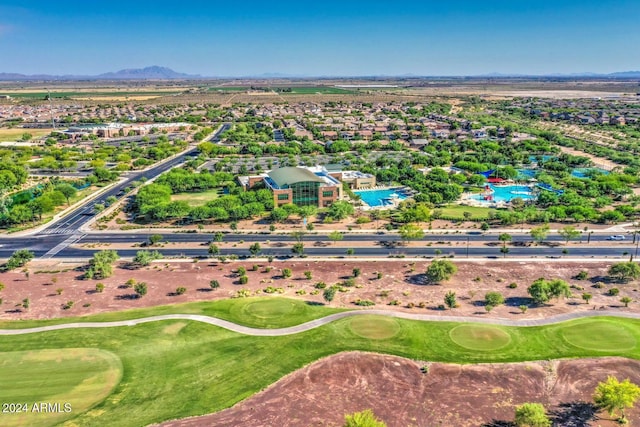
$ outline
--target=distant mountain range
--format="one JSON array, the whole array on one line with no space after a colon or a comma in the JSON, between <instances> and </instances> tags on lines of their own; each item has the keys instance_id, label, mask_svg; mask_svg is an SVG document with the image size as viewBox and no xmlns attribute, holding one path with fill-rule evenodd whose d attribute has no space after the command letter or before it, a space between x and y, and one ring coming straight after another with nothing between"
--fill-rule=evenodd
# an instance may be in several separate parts
<instances>
[{"instance_id":1,"label":"distant mountain range","mask_svg":"<svg viewBox=\"0 0 640 427\"><path fill-rule=\"evenodd\" d=\"M150 66L140 69L125 69L115 72L110 72L92 76L86 75L48 75L44 74L34 75L29 75L14 73L0 73L0 81L46 80L165 80L188 79L199 79L203 76L180 73L166 67L156 66Z\"/></svg>"},{"instance_id":2,"label":"distant mountain range","mask_svg":"<svg viewBox=\"0 0 640 427\"><path fill-rule=\"evenodd\" d=\"M155 66L151 66L139 69L127 69L95 75L49 75L45 74L29 75L14 73L0 73L0 81L41 81L64 80L184 80L211 79L219 77L207 77L177 72L167 67ZM532 74L516 74L492 73L483 75L461 76L432 76L412 74L407 74L395 76L388 75L370 76L342 76L346 78L371 77L398 78L459 77L494 78L609 78L614 79L618 78L629 79L640 78L640 71L625 71L606 74L591 73L555 74L538 75ZM248 78L281 79L292 78L312 78L314 77L280 73L265 73L242 77ZM323 78L340 78L340 76L315 76Z\"/></svg>"}]
</instances>

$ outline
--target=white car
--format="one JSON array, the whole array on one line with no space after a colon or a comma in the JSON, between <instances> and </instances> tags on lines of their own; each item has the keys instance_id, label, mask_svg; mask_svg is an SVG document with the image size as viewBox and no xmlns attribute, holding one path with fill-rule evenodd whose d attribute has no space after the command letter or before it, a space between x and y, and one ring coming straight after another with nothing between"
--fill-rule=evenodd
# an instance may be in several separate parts
<instances>
[{"instance_id":1,"label":"white car","mask_svg":"<svg viewBox=\"0 0 640 427\"><path fill-rule=\"evenodd\" d=\"M625 240L625 236L623 235L612 235L607 238L607 240L611 240L620 241Z\"/></svg>"}]
</instances>

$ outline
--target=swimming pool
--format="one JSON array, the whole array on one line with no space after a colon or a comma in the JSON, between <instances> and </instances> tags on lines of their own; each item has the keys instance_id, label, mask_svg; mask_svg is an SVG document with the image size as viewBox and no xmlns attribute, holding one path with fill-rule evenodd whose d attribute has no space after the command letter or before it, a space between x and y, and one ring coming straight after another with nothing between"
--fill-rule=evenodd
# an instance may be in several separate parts
<instances>
[{"instance_id":1,"label":"swimming pool","mask_svg":"<svg viewBox=\"0 0 640 427\"><path fill-rule=\"evenodd\" d=\"M484 199L484 195L482 193L471 196L471 199L487 203L496 202L509 202L515 198L520 198L524 200L531 200L535 199L535 195L532 192L530 187L518 185L498 186L489 185L493 192L493 200L491 201Z\"/></svg>"},{"instance_id":2,"label":"swimming pool","mask_svg":"<svg viewBox=\"0 0 640 427\"><path fill-rule=\"evenodd\" d=\"M389 206L393 205L390 198L396 198L396 196L398 200L403 200L407 198L407 196L397 189L378 189L374 190L364 190L354 191L355 194L361 197L364 202L371 207Z\"/></svg>"}]
</instances>

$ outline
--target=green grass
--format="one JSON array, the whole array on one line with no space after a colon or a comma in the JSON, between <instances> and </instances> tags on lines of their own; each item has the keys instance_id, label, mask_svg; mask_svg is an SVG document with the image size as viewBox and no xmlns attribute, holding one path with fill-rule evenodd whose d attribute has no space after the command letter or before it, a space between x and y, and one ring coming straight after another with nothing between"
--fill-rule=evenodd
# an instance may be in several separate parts
<instances>
[{"instance_id":1,"label":"green grass","mask_svg":"<svg viewBox=\"0 0 640 427\"><path fill-rule=\"evenodd\" d=\"M449 334L452 341L465 349L481 351L485 351L496 350L504 347L510 343L511 339L510 335L499 327L493 326L474 324L463 324L452 329Z\"/></svg>"},{"instance_id":2,"label":"green grass","mask_svg":"<svg viewBox=\"0 0 640 427\"><path fill-rule=\"evenodd\" d=\"M562 337L570 344L587 350L602 351L615 351L613 350L625 351L632 350L637 344L636 339L631 331L617 323L611 323L600 320L589 323L570 326L568 326L562 330ZM589 334L587 336L583 330L586 326L589 330Z\"/></svg>"},{"instance_id":3,"label":"green grass","mask_svg":"<svg viewBox=\"0 0 640 427\"><path fill-rule=\"evenodd\" d=\"M78 349L21 351L3 353L0 362L0 401L4 403L18 403L27 405L26 412L21 405L22 412L2 413L1 418L3 427L22 426L45 426L61 422L87 410L107 397L122 377L122 366L118 357L114 354L106 351L88 348L76 348ZM34 411L33 405L38 402L70 404L69 411L59 410L55 413Z\"/></svg>"},{"instance_id":4,"label":"green grass","mask_svg":"<svg viewBox=\"0 0 640 427\"><path fill-rule=\"evenodd\" d=\"M400 326L396 320L392 318L388 318L377 316L358 316L350 320L349 325L351 332L360 337L379 340L380 339L389 339L396 335L400 330Z\"/></svg>"},{"instance_id":5,"label":"green grass","mask_svg":"<svg viewBox=\"0 0 640 427\"><path fill-rule=\"evenodd\" d=\"M0 142L5 142L7 141L12 142L17 141L21 141L23 133L28 133L32 135L32 140L48 135L52 131L49 129L36 129L14 128L8 129L0 129Z\"/></svg>"},{"instance_id":6,"label":"green grass","mask_svg":"<svg viewBox=\"0 0 640 427\"><path fill-rule=\"evenodd\" d=\"M308 304L304 301L278 297L258 297L254 298L242 298L188 303L129 310L79 317L44 320L0 321L0 329L16 329L76 322L99 322L126 320L165 314L198 314L212 316L245 326L261 328L280 328L292 326L346 310L318 305Z\"/></svg>"},{"instance_id":7,"label":"green grass","mask_svg":"<svg viewBox=\"0 0 640 427\"><path fill-rule=\"evenodd\" d=\"M44 349L71 349L80 347L102 349L118 356L123 364L123 377L110 396L85 413L74 412L72 422L84 426L138 426L181 417L204 414L227 408L261 390L286 375L320 358L340 352L357 350L392 354L417 360L462 363L489 363L540 360L573 357L618 356L640 359L640 321L621 318L591 318L543 327L481 327L468 330L453 322L424 322L368 316L359 319L347 318L304 333L279 337L256 337L239 335L210 325L182 320L155 322L130 327L66 330L35 334L0 337L0 352L29 351ZM240 319L256 323L289 324L289 316L299 323L303 318L333 312L325 307L308 306L310 310L284 305L285 299L248 299L222 301L213 309L195 305L181 305L195 311L225 314L228 320ZM610 333L611 328L625 330L632 339L615 339L627 347L616 348L611 340L601 344L591 338ZM132 318L131 311L100 316L104 318ZM482 340L498 341L502 347L493 350L487 349ZM164 309L146 311L185 312L184 309ZM25 371L24 380L37 378ZM458 342L464 338L464 347L453 341L452 335ZM502 333L507 334L510 340L505 344ZM33 320L32 326L47 324ZM35 390L39 399L48 398ZM589 349L582 345L587 341L591 342ZM8 357L6 352L0 356L0 361ZM583 341L576 341L576 336L583 336ZM5 385L2 390L15 385ZM473 349L484 346L482 351Z\"/></svg>"},{"instance_id":8,"label":"green grass","mask_svg":"<svg viewBox=\"0 0 640 427\"><path fill-rule=\"evenodd\" d=\"M480 207L466 206L456 205L450 205L443 208L438 208L442 213L442 218L453 219L464 219L464 212L471 212L471 219L476 220L484 220L488 218L488 212L495 209Z\"/></svg>"},{"instance_id":9,"label":"green grass","mask_svg":"<svg viewBox=\"0 0 640 427\"><path fill-rule=\"evenodd\" d=\"M212 190L194 193L178 193L171 196L171 201L185 201L191 206L203 206L208 202L217 198L221 195L222 191L219 189L214 189Z\"/></svg>"}]
</instances>

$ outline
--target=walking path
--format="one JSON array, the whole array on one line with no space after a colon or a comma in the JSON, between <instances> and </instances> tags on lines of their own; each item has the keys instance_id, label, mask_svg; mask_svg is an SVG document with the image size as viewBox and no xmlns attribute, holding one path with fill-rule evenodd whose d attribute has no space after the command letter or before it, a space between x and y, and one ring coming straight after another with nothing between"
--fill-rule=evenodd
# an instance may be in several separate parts
<instances>
[{"instance_id":1,"label":"walking path","mask_svg":"<svg viewBox=\"0 0 640 427\"><path fill-rule=\"evenodd\" d=\"M133 326L145 323L167 320L187 320L196 321L213 325L241 334L253 336L267 336L271 337L291 335L317 328L343 318L364 315L375 315L422 321L441 322L461 322L520 327L549 325L575 319L607 316L640 319L640 313L619 312L606 310L598 310L568 313L541 319L529 319L517 320L469 317L465 316L445 316L399 312L375 310L360 310L337 313L287 328L271 329L254 328L240 325L221 319L204 315L178 314L161 315L123 321L72 323L22 329L0 329L0 335L18 335L67 329L88 328L102 328L128 326Z\"/></svg>"}]
</instances>

